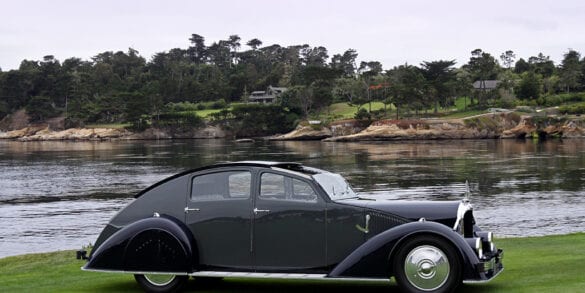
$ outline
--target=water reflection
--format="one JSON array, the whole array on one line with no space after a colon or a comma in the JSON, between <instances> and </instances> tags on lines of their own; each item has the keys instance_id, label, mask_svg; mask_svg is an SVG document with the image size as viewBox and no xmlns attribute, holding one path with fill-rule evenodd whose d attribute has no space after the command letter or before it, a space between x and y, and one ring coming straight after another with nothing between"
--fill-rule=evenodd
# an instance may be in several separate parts
<instances>
[{"instance_id":1,"label":"water reflection","mask_svg":"<svg viewBox=\"0 0 585 293\"><path fill-rule=\"evenodd\" d=\"M105 142L0 142L0 222L12 224L0 226L0 257L19 253L77 248L92 241L113 214L133 198L133 194L155 182L181 171L221 161L255 160L295 161L343 174L360 192L368 196L391 199L447 200L460 199L465 190L465 180L469 181L472 188L478 222L484 227L507 236L541 235L583 231L585 219L585 186L582 180L585 174L585 144L584 140L552 141L537 144L531 141L467 140L445 141L343 143L301 142L257 142L249 144L239 144L224 140L177 140L173 141Z\"/></svg>"}]
</instances>

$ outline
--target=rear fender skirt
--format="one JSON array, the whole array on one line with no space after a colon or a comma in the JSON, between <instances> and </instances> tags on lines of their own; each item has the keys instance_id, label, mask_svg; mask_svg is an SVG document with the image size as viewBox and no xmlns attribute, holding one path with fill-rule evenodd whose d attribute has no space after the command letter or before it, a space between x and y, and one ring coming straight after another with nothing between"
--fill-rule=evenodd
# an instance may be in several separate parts
<instances>
[{"instance_id":1,"label":"rear fender skirt","mask_svg":"<svg viewBox=\"0 0 585 293\"><path fill-rule=\"evenodd\" d=\"M196 244L192 235L181 222L171 217L161 216L139 220L123 228L112 235L90 255L90 259L83 269L90 270L121 271L175 272L183 272L188 273L193 271L193 267L197 262Z\"/></svg>"},{"instance_id":2,"label":"rear fender skirt","mask_svg":"<svg viewBox=\"0 0 585 293\"><path fill-rule=\"evenodd\" d=\"M464 238L445 225L434 222L426 221L428 222L412 222L398 226L383 232L373 237L358 248L335 267L328 276L337 278L350 277L361 277L365 278L386 277L392 275L390 262L392 258L394 251L398 248L402 241L413 235L426 234L431 234L440 236L451 242L462 258L463 270L463 279L480 279L476 268L479 261L473 250L467 243Z\"/></svg>"}]
</instances>

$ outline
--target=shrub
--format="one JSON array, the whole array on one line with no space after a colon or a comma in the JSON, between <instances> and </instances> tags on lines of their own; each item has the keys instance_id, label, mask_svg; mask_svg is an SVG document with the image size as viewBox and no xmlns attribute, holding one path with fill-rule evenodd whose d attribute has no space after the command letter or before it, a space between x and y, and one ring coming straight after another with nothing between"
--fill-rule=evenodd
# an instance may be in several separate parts
<instances>
[{"instance_id":1,"label":"shrub","mask_svg":"<svg viewBox=\"0 0 585 293\"><path fill-rule=\"evenodd\" d=\"M158 120L154 120L153 125L159 127L185 128L191 128L200 127L203 123L203 119L194 112L168 112L158 115Z\"/></svg>"},{"instance_id":2,"label":"shrub","mask_svg":"<svg viewBox=\"0 0 585 293\"><path fill-rule=\"evenodd\" d=\"M294 129L299 118L299 115L286 109L279 105L247 104L234 105L234 106L231 112L232 116L233 126L236 136L242 137L259 136L263 136L289 132Z\"/></svg>"},{"instance_id":3,"label":"shrub","mask_svg":"<svg viewBox=\"0 0 585 293\"><path fill-rule=\"evenodd\" d=\"M212 109L223 109L227 107L227 104L225 100L223 99L219 99L221 100L214 101L211 106Z\"/></svg>"},{"instance_id":4,"label":"shrub","mask_svg":"<svg viewBox=\"0 0 585 293\"><path fill-rule=\"evenodd\" d=\"M372 118L370 112L368 112L365 108L361 108L354 114L354 118L358 120L371 120Z\"/></svg>"},{"instance_id":5,"label":"shrub","mask_svg":"<svg viewBox=\"0 0 585 293\"><path fill-rule=\"evenodd\" d=\"M585 114L585 102L581 102L583 103L571 104L573 105L567 105L559 107L559 112L565 114Z\"/></svg>"}]
</instances>

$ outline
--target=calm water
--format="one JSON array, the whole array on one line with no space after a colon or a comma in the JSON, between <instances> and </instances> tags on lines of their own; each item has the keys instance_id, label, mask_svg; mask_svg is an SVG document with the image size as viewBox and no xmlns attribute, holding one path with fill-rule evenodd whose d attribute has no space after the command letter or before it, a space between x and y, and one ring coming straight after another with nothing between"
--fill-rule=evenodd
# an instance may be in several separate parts
<instances>
[{"instance_id":1,"label":"calm water","mask_svg":"<svg viewBox=\"0 0 585 293\"><path fill-rule=\"evenodd\" d=\"M221 161L255 160L297 161L309 165L341 173L360 191L369 196L397 199L445 200L462 198L467 179L472 189L477 221L481 227L505 236L546 235L585 231L585 140L553 141L539 144L531 141L495 140L377 143L269 142L258 142L251 144L238 144L222 140L186 140L182 141L100 142L18 142L0 141L0 257L26 253L80 248L94 241L103 227L118 210L133 199L133 194L159 180L181 171Z\"/></svg>"}]
</instances>

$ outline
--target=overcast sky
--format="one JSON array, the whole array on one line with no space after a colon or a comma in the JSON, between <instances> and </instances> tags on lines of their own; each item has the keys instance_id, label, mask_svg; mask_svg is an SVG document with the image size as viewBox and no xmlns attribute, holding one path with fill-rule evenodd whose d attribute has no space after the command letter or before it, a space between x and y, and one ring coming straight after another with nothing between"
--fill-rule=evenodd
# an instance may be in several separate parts
<instances>
[{"instance_id":1,"label":"overcast sky","mask_svg":"<svg viewBox=\"0 0 585 293\"><path fill-rule=\"evenodd\" d=\"M237 33L242 39L242 50L247 50L246 42L254 37L260 39L264 46L275 44L285 46L306 44L327 47L330 56L352 48L358 51L358 61L381 61L385 69L405 63L419 65L422 61L457 60L457 67L468 61L472 50L480 48L498 58L501 53L511 49L520 57L527 59L541 52L558 63L570 48L585 54L585 0L528 1L498 0L493 1L445 0L339 0L335 1L309 0L250 0L240 1L216 0L198 1L176 0L157 1L151 0L86 0L0 0L0 68L5 71L17 68L22 60L41 60L46 55L54 55L60 62L73 56L86 60L105 51L126 51L131 46L148 60L156 53L189 46L189 35L196 33L205 37L206 45Z\"/></svg>"}]
</instances>

